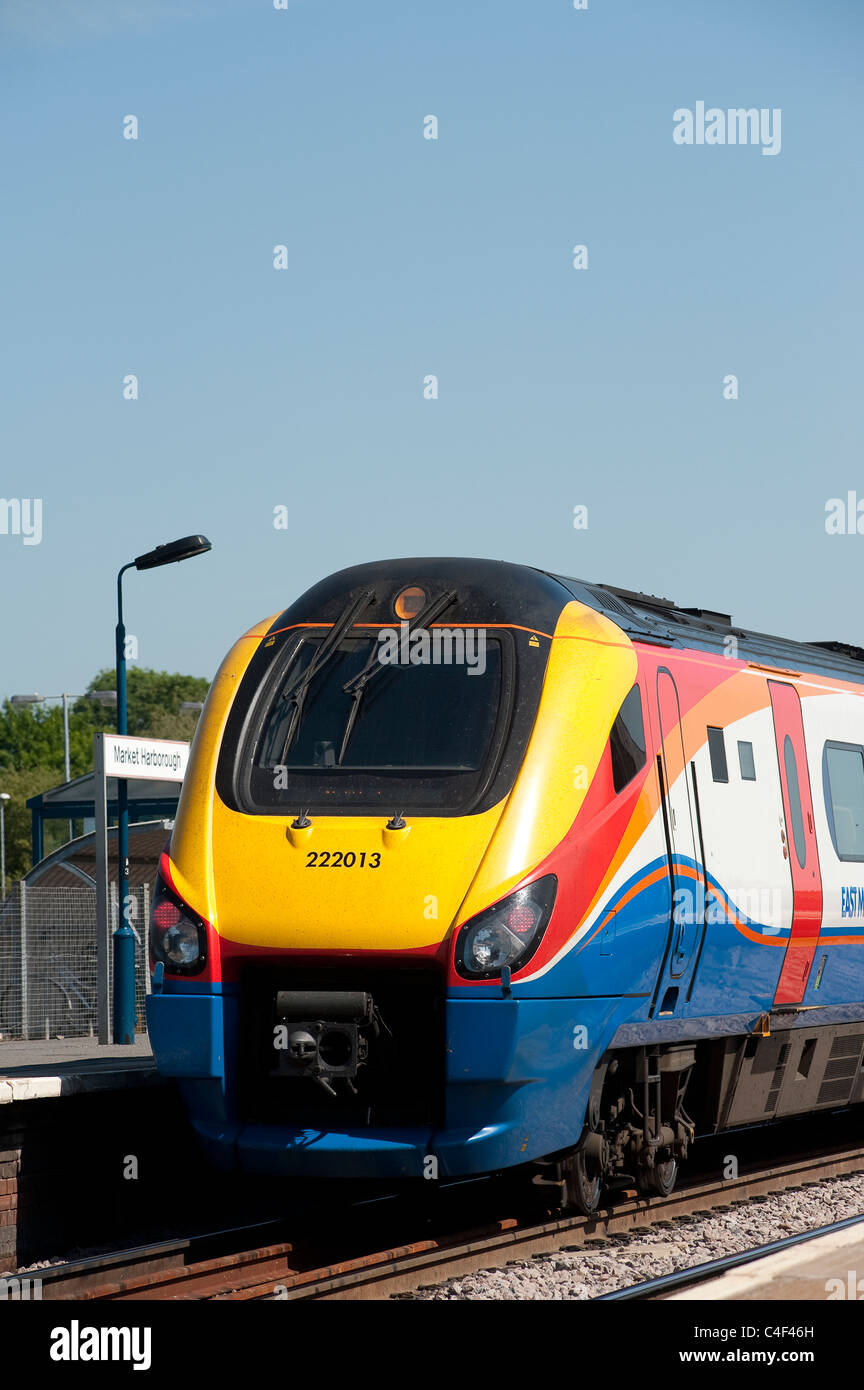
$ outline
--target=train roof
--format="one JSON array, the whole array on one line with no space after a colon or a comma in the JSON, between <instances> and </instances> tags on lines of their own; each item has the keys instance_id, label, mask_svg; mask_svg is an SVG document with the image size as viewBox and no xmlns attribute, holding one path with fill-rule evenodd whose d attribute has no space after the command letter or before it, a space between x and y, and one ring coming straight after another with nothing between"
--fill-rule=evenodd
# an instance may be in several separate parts
<instances>
[{"instance_id":1,"label":"train roof","mask_svg":"<svg viewBox=\"0 0 864 1390\"><path fill-rule=\"evenodd\" d=\"M632 639L676 649L689 648L724 656L730 654L729 637L736 639L733 654L743 661L787 672L815 673L864 685L864 649L837 641L800 642L747 629L733 622L731 615L704 608L680 606L670 599L600 583L591 583L528 565L492 559L438 556L434 557L403 557L363 563L337 572L316 583L277 617L270 629L271 633L306 620L334 621L343 610L346 596L367 587L375 590L374 600L364 615L368 621L393 621L393 593L401 586L423 581L437 588L458 584L458 594L447 616L465 623L521 623L551 633L568 595L607 616Z\"/></svg>"},{"instance_id":2,"label":"train roof","mask_svg":"<svg viewBox=\"0 0 864 1390\"><path fill-rule=\"evenodd\" d=\"M838 641L800 642L743 628L733 622L731 615L697 607L681 607L670 599L599 583L591 583L543 571L556 580L578 600L603 613L635 640L677 648L690 648L725 655L729 652L729 637L735 638L737 658L751 663L792 671L818 673L858 683L864 682L864 649Z\"/></svg>"}]
</instances>

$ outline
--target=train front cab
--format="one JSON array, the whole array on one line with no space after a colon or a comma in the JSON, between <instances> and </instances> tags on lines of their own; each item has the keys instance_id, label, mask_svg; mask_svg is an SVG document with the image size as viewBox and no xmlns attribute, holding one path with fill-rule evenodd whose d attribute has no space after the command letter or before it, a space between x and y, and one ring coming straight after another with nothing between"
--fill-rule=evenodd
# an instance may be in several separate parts
<instances>
[{"instance_id":1,"label":"train front cab","mask_svg":"<svg viewBox=\"0 0 864 1390\"><path fill-rule=\"evenodd\" d=\"M194 1124L214 1162L251 1172L341 1176L422 1177L432 1166L443 1176L485 1172L537 1159L574 1144L580 1137L599 1043L633 1007L633 1000L573 997L572 969L566 978L555 967L590 892L587 882L578 883L564 843L586 802L617 712L633 685L637 663L631 642L603 614L557 595L553 630L500 624L501 638L512 645L522 682L523 744L501 794L468 815L397 814L325 815L311 809L305 826L297 803L280 814L249 814L220 783L220 757L238 687L256 654L265 652L272 624L264 624L238 643L217 675L195 744L165 868L179 910L193 914L206 941L206 966L180 974L162 961L147 1015L161 1072L178 1078ZM316 1023L290 995L319 994L329 986L334 994L367 993L385 1031L397 1025L388 1074L377 1091L374 1068L381 1037L366 1029L367 1062L350 1078L356 1097L329 1076L340 1101L287 1076L283 1058L273 1063L272 1044L280 999L290 1037ZM540 883L552 889L537 945L510 970L469 970L459 956L470 924L517 901L513 896ZM314 855L353 855L349 872L319 867ZM533 707L524 699L531 662L541 674Z\"/></svg>"}]
</instances>

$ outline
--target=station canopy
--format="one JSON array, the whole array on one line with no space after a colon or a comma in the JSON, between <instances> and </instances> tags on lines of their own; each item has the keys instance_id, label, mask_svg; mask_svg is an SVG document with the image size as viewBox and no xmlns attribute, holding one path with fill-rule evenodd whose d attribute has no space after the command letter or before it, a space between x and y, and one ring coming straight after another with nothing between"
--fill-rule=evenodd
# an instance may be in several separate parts
<instances>
[{"instance_id":1,"label":"station canopy","mask_svg":"<svg viewBox=\"0 0 864 1390\"><path fill-rule=\"evenodd\" d=\"M44 821L49 820L93 819L95 815L95 774L89 773L57 786L28 799L27 803L32 819L32 854L35 866L44 856ZM130 825L142 821L174 817L182 785L176 781L130 778L127 782L127 796ZM110 776L107 780L107 805L109 821L118 816L117 792L117 778Z\"/></svg>"}]
</instances>

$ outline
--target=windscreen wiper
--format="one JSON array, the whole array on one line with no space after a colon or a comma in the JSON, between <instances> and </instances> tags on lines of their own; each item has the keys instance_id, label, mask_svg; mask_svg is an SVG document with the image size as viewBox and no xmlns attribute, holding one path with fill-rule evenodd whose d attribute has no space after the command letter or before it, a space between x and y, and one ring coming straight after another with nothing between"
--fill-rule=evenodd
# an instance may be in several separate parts
<instances>
[{"instance_id":1,"label":"windscreen wiper","mask_svg":"<svg viewBox=\"0 0 864 1390\"><path fill-rule=\"evenodd\" d=\"M282 752L282 759L287 755L300 724L306 696L313 680L329 660L362 611L375 599L374 591L365 590L350 603L322 641L310 663L283 694L280 705L287 703L293 706Z\"/></svg>"},{"instance_id":2,"label":"windscreen wiper","mask_svg":"<svg viewBox=\"0 0 864 1390\"><path fill-rule=\"evenodd\" d=\"M369 682L383 670L391 669L390 663L381 662L379 658L380 649L376 649L364 667L343 686L343 691L352 695L352 703L342 740L336 765L341 765L359 713L360 705ZM412 634L428 625L455 601L457 595L456 591L449 591L433 601L420 613L408 622L400 639L400 656L406 648Z\"/></svg>"}]
</instances>

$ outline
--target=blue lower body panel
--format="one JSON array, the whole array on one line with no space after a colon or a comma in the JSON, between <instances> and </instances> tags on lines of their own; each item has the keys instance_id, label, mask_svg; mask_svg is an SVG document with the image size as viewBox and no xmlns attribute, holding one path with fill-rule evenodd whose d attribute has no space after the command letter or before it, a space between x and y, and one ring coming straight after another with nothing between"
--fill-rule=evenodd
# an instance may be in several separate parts
<instances>
[{"instance_id":1,"label":"blue lower body panel","mask_svg":"<svg viewBox=\"0 0 864 1390\"><path fill-rule=\"evenodd\" d=\"M224 1078L225 1066L223 998L219 995L198 993L188 994L159 993L148 995L146 1001L148 1031L160 1074L170 1077Z\"/></svg>"},{"instance_id":2,"label":"blue lower body panel","mask_svg":"<svg viewBox=\"0 0 864 1390\"><path fill-rule=\"evenodd\" d=\"M160 1071L179 1080L193 1124L210 1159L219 1167L255 1174L389 1179L480 1174L514 1166L572 1146L580 1139L593 1071L616 1027L631 1018L641 1001L620 998L558 999L451 998L446 1000L446 1069L441 1126L342 1127L335 1108L332 1128L246 1122L233 1068L237 1042L238 1000L229 995L185 994L177 992L148 997L148 1024Z\"/></svg>"}]
</instances>

